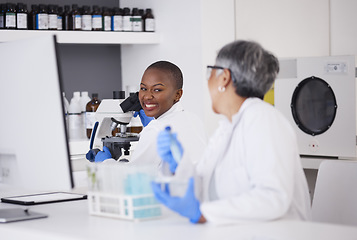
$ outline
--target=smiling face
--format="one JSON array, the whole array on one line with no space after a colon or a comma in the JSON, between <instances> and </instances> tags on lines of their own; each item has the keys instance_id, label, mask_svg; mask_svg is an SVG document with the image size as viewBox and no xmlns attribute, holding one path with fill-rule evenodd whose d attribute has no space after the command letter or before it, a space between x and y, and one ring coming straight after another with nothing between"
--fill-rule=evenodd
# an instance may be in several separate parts
<instances>
[{"instance_id":1,"label":"smiling face","mask_svg":"<svg viewBox=\"0 0 357 240\"><path fill-rule=\"evenodd\" d=\"M177 89L175 83L170 74L165 71L155 68L148 68L144 73L141 81L139 94L139 98L141 105L147 116L157 118L167 111L172 107L174 103L178 102L182 95L182 89Z\"/></svg>"}]
</instances>

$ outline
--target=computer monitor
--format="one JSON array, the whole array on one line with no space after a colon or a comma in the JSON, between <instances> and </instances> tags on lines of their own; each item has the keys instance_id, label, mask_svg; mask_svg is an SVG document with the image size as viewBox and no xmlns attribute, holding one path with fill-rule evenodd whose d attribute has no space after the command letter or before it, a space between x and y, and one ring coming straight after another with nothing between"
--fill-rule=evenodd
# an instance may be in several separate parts
<instances>
[{"instance_id":1,"label":"computer monitor","mask_svg":"<svg viewBox=\"0 0 357 240\"><path fill-rule=\"evenodd\" d=\"M0 112L0 183L17 186L24 189L50 191L55 190L69 190L74 187L65 123L64 108L62 98L62 84L55 36L49 36L3 43L0 43Z\"/></svg>"}]
</instances>

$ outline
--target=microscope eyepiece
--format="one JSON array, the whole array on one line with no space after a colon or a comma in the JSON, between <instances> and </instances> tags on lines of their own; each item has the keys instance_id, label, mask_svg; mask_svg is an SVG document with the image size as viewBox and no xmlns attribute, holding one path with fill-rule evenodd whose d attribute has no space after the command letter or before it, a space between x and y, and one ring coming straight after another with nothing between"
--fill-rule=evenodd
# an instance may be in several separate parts
<instances>
[{"instance_id":1,"label":"microscope eyepiece","mask_svg":"<svg viewBox=\"0 0 357 240\"><path fill-rule=\"evenodd\" d=\"M138 92L132 94L121 103L120 106L125 114L126 112L130 111L141 111L139 110L143 108L142 107L139 100L138 96Z\"/></svg>"}]
</instances>

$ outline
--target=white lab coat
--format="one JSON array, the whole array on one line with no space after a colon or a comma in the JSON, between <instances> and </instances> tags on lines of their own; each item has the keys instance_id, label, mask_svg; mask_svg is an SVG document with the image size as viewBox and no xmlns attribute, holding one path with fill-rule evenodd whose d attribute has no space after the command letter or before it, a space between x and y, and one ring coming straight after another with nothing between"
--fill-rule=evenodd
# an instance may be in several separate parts
<instances>
[{"instance_id":1,"label":"white lab coat","mask_svg":"<svg viewBox=\"0 0 357 240\"><path fill-rule=\"evenodd\" d=\"M231 122L224 119L210 141L203 157L196 167L197 174L202 183L202 200L200 208L202 213L209 222L218 224L255 222L286 218L306 220L310 218L310 199L306 179L301 164L295 135L294 131L282 114L269 104L257 98L247 98L238 112L233 117Z\"/></svg>"},{"instance_id":2,"label":"white lab coat","mask_svg":"<svg viewBox=\"0 0 357 240\"><path fill-rule=\"evenodd\" d=\"M182 159L176 173L188 170L183 170L185 165L189 166L188 169L192 168L192 164L197 163L201 158L206 145L207 140L202 121L194 114L183 110L182 103L178 102L158 118L153 120L141 131L139 140L132 155L130 163L135 164L147 164L156 166L160 169L162 160L161 159L157 152L157 137L159 132L165 129L165 127L170 126L173 133L177 133L177 137L181 144L184 150Z\"/></svg>"}]
</instances>

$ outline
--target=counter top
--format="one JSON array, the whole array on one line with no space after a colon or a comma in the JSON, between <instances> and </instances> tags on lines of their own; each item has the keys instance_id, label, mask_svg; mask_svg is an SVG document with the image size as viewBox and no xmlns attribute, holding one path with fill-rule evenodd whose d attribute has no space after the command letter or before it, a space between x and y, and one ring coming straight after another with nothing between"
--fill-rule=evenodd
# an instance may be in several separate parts
<instances>
[{"instance_id":1,"label":"counter top","mask_svg":"<svg viewBox=\"0 0 357 240\"><path fill-rule=\"evenodd\" d=\"M307 240L312 239L321 239L325 240L334 239L341 239L348 240L357 238L357 227L308 222L292 221L276 221L243 225L214 226L210 224L192 224L186 219L174 213L163 207L163 216L157 219L149 220L138 222L89 215L88 210L88 204L87 200L76 201L30 206L29 209L50 215L48 218L2 224L0 224L0 230L2 238L7 239L34 239L38 240L45 239L104 239L108 240L113 239L153 239L158 240L163 239L167 240L186 239L253 239L257 240L262 239L266 240L291 239ZM0 203L0 208L26 207L19 205ZM2 196L4 196L3 191L0 191Z\"/></svg>"}]
</instances>

